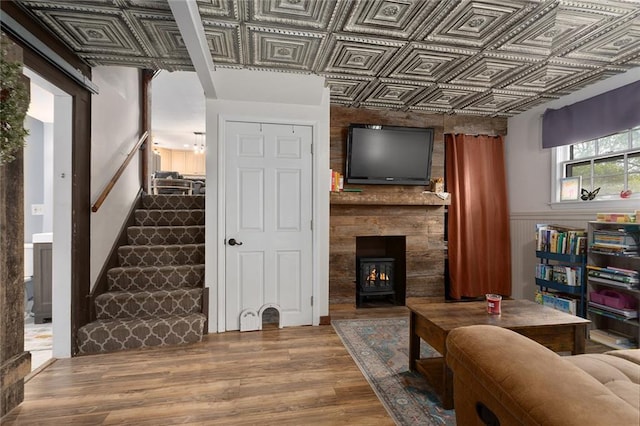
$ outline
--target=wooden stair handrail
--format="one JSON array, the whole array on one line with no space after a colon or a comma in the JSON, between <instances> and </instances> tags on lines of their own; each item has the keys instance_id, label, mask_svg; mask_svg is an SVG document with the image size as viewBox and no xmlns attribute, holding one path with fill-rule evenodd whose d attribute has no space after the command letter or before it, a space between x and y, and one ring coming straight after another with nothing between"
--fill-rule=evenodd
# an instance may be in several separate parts
<instances>
[{"instance_id":1,"label":"wooden stair handrail","mask_svg":"<svg viewBox=\"0 0 640 426\"><path fill-rule=\"evenodd\" d=\"M91 208L92 212L97 212L106 199L120 177L124 172L126 168L136 153L147 139L149 135L148 131L145 131L141 136L136 144L129 153L124 161L112 178L108 183Z\"/></svg>"}]
</instances>

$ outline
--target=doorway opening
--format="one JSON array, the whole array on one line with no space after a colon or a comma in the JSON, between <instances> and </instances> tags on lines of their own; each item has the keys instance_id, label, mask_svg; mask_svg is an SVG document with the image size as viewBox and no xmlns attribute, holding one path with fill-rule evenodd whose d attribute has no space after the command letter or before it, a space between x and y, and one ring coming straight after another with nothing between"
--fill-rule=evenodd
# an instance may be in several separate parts
<instances>
[{"instance_id":1,"label":"doorway opening","mask_svg":"<svg viewBox=\"0 0 640 426\"><path fill-rule=\"evenodd\" d=\"M25 67L22 72L30 79L30 103L24 125L29 131L24 150L24 246L25 262L24 266L25 288L25 350L32 353L32 371L47 363L53 357L70 356L70 338L71 331L69 310L64 308L70 301L71 273L70 257L71 249L71 180L65 176L67 170L71 171L71 128L72 106L71 96L49 82L33 71ZM65 314L55 315L55 304ZM58 304L52 299L55 292L58 299ZM65 172L56 173L57 169Z\"/></svg>"}]
</instances>

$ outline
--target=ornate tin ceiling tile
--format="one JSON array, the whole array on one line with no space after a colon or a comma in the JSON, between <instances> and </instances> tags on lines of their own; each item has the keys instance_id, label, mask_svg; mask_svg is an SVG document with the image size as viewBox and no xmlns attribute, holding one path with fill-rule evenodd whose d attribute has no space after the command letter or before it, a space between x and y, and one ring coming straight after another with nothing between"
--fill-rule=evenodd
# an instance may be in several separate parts
<instances>
[{"instance_id":1,"label":"ornate tin ceiling tile","mask_svg":"<svg viewBox=\"0 0 640 426\"><path fill-rule=\"evenodd\" d=\"M335 96L343 99L352 101L356 100L357 96L370 82L374 80L373 78L366 78L348 76L328 75L324 75L327 86L329 87L332 98Z\"/></svg>"},{"instance_id":2,"label":"ornate tin ceiling tile","mask_svg":"<svg viewBox=\"0 0 640 426\"><path fill-rule=\"evenodd\" d=\"M534 3L518 1L497 1L468 1L462 2L425 38L436 42L479 47L487 46L492 40L509 31L511 27L526 15L534 7Z\"/></svg>"},{"instance_id":3,"label":"ornate tin ceiling tile","mask_svg":"<svg viewBox=\"0 0 640 426\"><path fill-rule=\"evenodd\" d=\"M69 44L73 50L80 52L128 54L134 56L145 56L151 53L138 43L138 37L132 32L127 24L123 15L120 11L112 9L95 9L91 11L84 11L48 10L40 9L35 12L55 33Z\"/></svg>"},{"instance_id":4,"label":"ornate tin ceiling tile","mask_svg":"<svg viewBox=\"0 0 640 426\"><path fill-rule=\"evenodd\" d=\"M360 34L370 34L403 39L409 39L430 20L429 16L438 5L439 1L422 1L418 2L410 0L373 0L357 2L342 27L341 31Z\"/></svg>"},{"instance_id":5,"label":"ornate tin ceiling tile","mask_svg":"<svg viewBox=\"0 0 640 426\"><path fill-rule=\"evenodd\" d=\"M166 57L180 57L190 59L187 50L175 21L164 19L152 19L145 17L139 17L138 21L145 36L153 45L159 56Z\"/></svg>"},{"instance_id":6,"label":"ornate tin ceiling tile","mask_svg":"<svg viewBox=\"0 0 640 426\"><path fill-rule=\"evenodd\" d=\"M420 44L416 44L410 45L409 52L395 68L389 74L390 77L397 78L412 78L417 80L432 81L444 81L449 72L460 65L478 52L476 50L450 49L445 46L440 46Z\"/></svg>"},{"instance_id":7,"label":"ornate tin ceiling tile","mask_svg":"<svg viewBox=\"0 0 640 426\"><path fill-rule=\"evenodd\" d=\"M505 43L500 46L500 50L506 50L547 56L562 49L596 26L601 24L608 18L604 14L589 10L584 11L566 6L560 5L542 16L529 20L519 29L518 33L507 39Z\"/></svg>"},{"instance_id":8,"label":"ornate tin ceiling tile","mask_svg":"<svg viewBox=\"0 0 640 426\"><path fill-rule=\"evenodd\" d=\"M335 6L336 0L264 0L247 2L250 22L263 25L267 23L285 29L289 29L299 27L303 27L316 30L327 29Z\"/></svg>"},{"instance_id":9,"label":"ornate tin ceiling tile","mask_svg":"<svg viewBox=\"0 0 640 426\"><path fill-rule=\"evenodd\" d=\"M240 64L240 54L241 50L236 47L240 44L239 37L240 28L236 25L216 22L203 21L205 35L214 63Z\"/></svg>"},{"instance_id":10,"label":"ornate tin ceiling tile","mask_svg":"<svg viewBox=\"0 0 640 426\"><path fill-rule=\"evenodd\" d=\"M530 63L505 58L495 57L480 57L476 56L466 61L472 65L462 64L458 69L467 68L449 81L451 84L475 86L488 88L497 86L511 76L527 68Z\"/></svg>"},{"instance_id":11,"label":"ornate tin ceiling tile","mask_svg":"<svg viewBox=\"0 0 640 426\"><path fill-rule=\"evenodd\" d=\"M508 111L504 112L505 115L512 115L521 113L531 109L537 106L551 101L559 98L559 96L541 95L537 95L529 98L523 98L521 102L517 104L510 107Z\"/></svg>"},{"instance_id":12,"label":"ornate tin ceiling tile","mask_svg":"<svg viewBox=\"0 0 640 426\"><path fill-rule=\"evenodd\" d=\"M640 7L635 14L635 18L618 26L613 24L591 36L589 41L581 45L566 55L567 57L571 58L592 60L617 64L624 62L632 58L636 58L640 52Z\"/></svg>"},{"instance_id":13,"label":"ornate tin ceiling tile","mask_svg":"<svg viewBox=\"0 0 640 426\"><path fill-rule=\"evenodd\" d=\"M119 0L120 3L124 4L124 7L135 9L162 10L166 11L170 11L170 7L168 2L162 2L155 0ZM113 1L109 0L108 3L113 3Z\"/></svg>"},{"instance_id":14,"label":"ornate tin ceiling tile","mask_svg":"<svg viewBox=\"0 0 640 426\"><path fill-rule=\"evenodd\" d=\"M581 80L589 72L588 69L575 67L550 64L546 64L528 70L513 78L513 82L503 87L505 89L519 91L531 91L539 93L544 92L553 92L573 81Z\"/></svg>"},{"instance_id":15,"label":"ornate tin ceiling tile","mask_svg":"<svg viewBox=\"0 0 640 426\"><path fill-rule=\"evenodd\" d=\"M555 89L554 94L558 96L566 95L601 80L612 76L621 72L617 70L609 70L600 68L584 73L581 78L569 80L561 86Z\"/></svg>"},{"instance_id":16,"label":"ornate tin ceiling tile","mask_svg":"<svg viewBox=\"0 0 640 426\"><path fill-rule=\"evenodd\" d=\"M339 75L324 75L326 83L330 90L331 103L334 100L339 101L343 104L356 105L371 91L371 86L375 84L375 79L371 77L359 77Z\"/></svg>"},{"instance_id":17,"label":"ornate tin ceiling tile","mask_svg":"<svg viewBox=\"0 0 640 426\"><path fill-rule=\"evenodd\" d=\"M376 104L395 105L401 107L406 104L411 104L411 100L422 93L428 85L422 84L410 84L410 82L390 79L380 79L372 89L371 93L362 101L367 104Z\"/></svg>"},{"instance_id":18,"label":"ornate tin ceiling tile","mask_svg":"<svg viewBox=\"0 0 640 426\"><path fill-rule=\"evenodd\" d=\"M494 89L492 89L476 97L470 102L462 108L471 112L476 112L481 114L492 115L503 113L507 113L511 107L520 103L524 100L532 96L527 93L520 93L520 94Z\"/></svg>"},{"instance_id":19,"label":"ornate tin ceiling tile","mask_svg":"<svg viewBox=\"0 0 640 426\"><path fill-rule=\"evenodd\" d=\"M249 49L250 55L250 64L258 66L269 66L302 70L311 71L312 69L315 57L319 49L322 38L321 34L304 33L276 30L270 28L247 26L248 36L251 42Z\"/></svg>"},{"instance_id":20,"label":"ornate tin ceiling tile","mask_svg":"<svg viewBox=\"0 0 640 426\"><path fill-rule=\"evenodd\" d=\"M240 19L240 14L237 2L233 0L196 0L198 8L203 18L217 17L233 19Z\"/></svg>"},{"instance_id":21,"label":"ornate tin ceiling tile","mask_svg":"<svg viewBox=\"0 0 640 426\"><path fill-rule=\"evenodd\" d=\"M327 48L329 53L325 63L320 65L325 72L330 73L340 73L353 74L367 76L376 76L380 71L399 49L404 43L390 41L343 37L339 36L329 42Z\"/></svg>"},{"instance_id":22,"label":"ornate tin ceiling tile","mask_svg":"<svg viewBox=\"0 0 640 426\"><path fill-rule=\"evenodd\" d=\"M413 102L412 106L420 108L436 108L443 111L451 111L459 105L465 104L470 99L482 92L482 89L476 88L471 89L469 88L445 84L440 84L430 90L425 91L424 95Z\"/></svg>"}]
</instances>

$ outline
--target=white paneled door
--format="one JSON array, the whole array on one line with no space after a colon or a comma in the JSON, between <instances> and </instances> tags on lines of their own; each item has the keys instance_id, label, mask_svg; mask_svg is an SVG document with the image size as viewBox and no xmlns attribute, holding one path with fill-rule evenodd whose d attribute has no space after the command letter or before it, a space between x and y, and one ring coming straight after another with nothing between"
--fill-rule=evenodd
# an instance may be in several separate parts
<instances>
[{"instance_id":1,"label":"white paneled door","mask_svg":"<svg viewBox=\"0 0 640 426\"><path fill-rule=\"evenodd\" d=\"M226 238L225 242L226 294L226 330L238 330L240 313L248 309L259 312L261 307L272 303L279 307L281 326L312 325L312 128L308 126L232 122L226 124L225 157L225 206Z\"/></svg>"}]
</instances>

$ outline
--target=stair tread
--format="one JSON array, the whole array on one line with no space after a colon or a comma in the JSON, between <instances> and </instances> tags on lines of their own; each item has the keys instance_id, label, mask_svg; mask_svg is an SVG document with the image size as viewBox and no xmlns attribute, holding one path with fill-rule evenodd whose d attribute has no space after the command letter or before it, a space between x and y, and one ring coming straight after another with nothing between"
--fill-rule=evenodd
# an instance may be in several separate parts
<instances>
[{"instance_id":1,"label":"stair tread","mask_svg":"<svg viewBox=\"0 0 640 426\"><path fill-rule=\"evenodd\" d=\"M179 230L182 229L205 229L205 225L133 225L128 227L128 229L150 229L159 228L163 229L168 228L174 228Z\"/></svg>"},{"instance_id":2,"label":"stair tread","mask_svg":"<svg viewBox=\"0 0 640 426\"><path fill-rule=\"evenodd\" d=\"M141 211L148 212L156 212L165 213L170 212L168 213L177 212L203 212L206 210L204 209L167 209L147 208L142 208L134 210L137 212Z\"/></svg>"},{"instance_id":3,"label":"stair tread","mask_svg":"<svg viewBox=\"0 0 640 426\"><path fill-rule=\"evenodd\" d=\"M134 213L135 226L173 226L204 225L206 220L205 209L148 209L137 209Z\"/></svg>"},{"instance_id":4,"label":"stair tread","mask_svg":"<svg viewBox=\"0 0 640 426\"><path fill-rule=\"evenodd\" d=\"M147 226L144 225L140 226L131 226L127 228L127 245L164 245L191 244L204 243L205 239L205 225L181 225L177 226L169 225L155 225Z\"/></svg>"},{"instance_id":5,"label":"stair tread","mask_svg":"<svg viewBox=\"0 0 640 426\"><path fill-rule=\"evenodd\" d=\"M198 287L167 290L141 291L112 291L101 294L95 298L96 316L99 319L130 318L150 318L165 315L185 315L191 313L201 312L203 288Z\"/></svg>"},{"instance_id":6,"label":"stair tread","mask_svg":"<svg viewBox=\"0 0 640 426\"><path fill-rule=\"evenodd\" d=\"M202 340L206 316L202 313L192 313L183 315L165 315L148 318L124 318L96 320L81 327L78 331L78 350L80 354L102 353L151 347L168 346L195 343Z\"/></svg>"},{"instance_id":7,"label":"stair tread","mask_svg":"<svg viewBox=\"0 0 640 426\"><path fill-rule=\"evenodd\" d=\"M81 329L90 328L87 326L96 325L107 325L112 324L116 325L136 323L145 323L162 322L174 319L197 318L202 318L206 319L205 314L201 313L189 313L191 314L177 315L160 315L151 317L139 318L126 318L104 319L97 319L91 322L80 328Z\"/></svg>"},{"instance_id":8,"label":"stair tread","mask_svg":"<svg viewBox=\"0 0 640 426\"><path fill-rule=\"evenodd\" d=\"M185 247L204 247L206 243L191 243L189 244L179 244L157 245L122 245L117 249L135 249L144 250L161 249L165 250L169 248L175 248L177 249Z\"/></svg>"},{"instance_id":9,"label":"stair tread","mask_svg":"<svg viewBox=\"0 0 640 426\"><path fill-rule=\"evenodd\" d=\"M201 263L200 264L186 265L182 264L178 265L146 266L122 266L109 269L107 273L108 279L108 287L110 291L151 291L155 290L185 288L203 287L205 270L205 265Z\"/></svg>"},{"instance_id":10,"label":"stair tread","mask_svg":"<svg viewBox=\"0 0 640 426\"><path fill-rule=\"evenodd\" d=\"M206 264L190 264L188 265L175 265L153 266L121 266L110 268L109 272L114 271L111 273L117 273L129 271L150 272L161 272L179 270L190 270L194 268L204 268Z\"/></svg>"},{"instance_id":11,"label":"stair tread","mask_svg":"<svg viewBox=\"0 0 640 426\"><path fill-rule=\"evenodd\" d=\"M205 200L205 195L173 195L165 194L155 195L145 194L142 198L142 205L146 208L150 207L160 209L165 208L172 209L178 206L185 208L204 208Z\"/></svg>"},{"instance_id":12,"label":"stair tread","mask_svg":"<svg viewBox=\"0 0 640 426\"><path fill-rule=\"evenodd\" d=\"M103 298L134 295L142 297L147 296L159 295L163 295L167 293L180 292L199 290L201 291L203 287L181 287L173 289L144 290L138 291L108 291L97 296L96 295L96 300Z\"/></svg>"}]
</instances>

